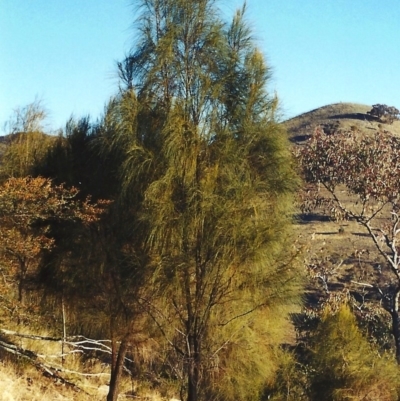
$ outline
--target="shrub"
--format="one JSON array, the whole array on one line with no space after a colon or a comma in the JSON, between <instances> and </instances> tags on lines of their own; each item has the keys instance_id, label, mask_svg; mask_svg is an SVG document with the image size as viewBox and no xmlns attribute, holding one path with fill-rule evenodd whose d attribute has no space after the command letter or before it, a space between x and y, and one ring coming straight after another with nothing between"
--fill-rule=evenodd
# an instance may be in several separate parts
<instances>
[{"instance_id":1,"label":"shrub","mask_svg":"<svg viewBox=\"0 0 400 401\"><path fill-rule=\"evenodd\" d=\"M399 369L394 359L386 354L380 355L368 342L357 327L355 318L347 304L342 304L336 313L326 310L312 340L311 378L311 392L313 400L329 400L336 401L349 400L382 401L397 400L400 394Z\"/></svg>"},{"instance_id":2,"label":"shrub","mask_svg":"<svg viewBox=\"0 0 400 401\"><path fill-rule=\"evenodd\" d=\"M298 362L296 354L283 350L279 356L280 362L280 366L277 372L272 388L268 388L264 394L262 401L309 401L308 391L309 385L307 371L307 366Z\"/></svg>"}]
</instances>

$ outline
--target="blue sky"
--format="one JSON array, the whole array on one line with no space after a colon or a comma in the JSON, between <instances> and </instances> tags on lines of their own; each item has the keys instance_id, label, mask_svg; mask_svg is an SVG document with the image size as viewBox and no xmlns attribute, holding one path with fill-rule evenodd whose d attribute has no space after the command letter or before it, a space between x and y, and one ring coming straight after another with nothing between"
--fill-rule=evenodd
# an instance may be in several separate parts
<instances>
[{"instance_id":1,"label":"blue sky","mask_svg":"<svg viewBox=\"0 0 400 401\"><path fill-rule=\"evenodd\" d=\"M283 0L247 0L248 18L258 43L273 71L270 90L277 91L286 118L330 103L341 102L352 102L368 104L383 103L400 108L400 2L396 0ZM134 14L129 0L0 0L0 128L15 108L32 102L36 97L40 98L50 114L49 124L55 129L63 126L72 113L77 117L89 114L95 119L102 113L105 103L117 88L115 65L132 46ZM219 3L227 19L242 2L238 0L223 0Z\"/></svg>"}]
</instances>

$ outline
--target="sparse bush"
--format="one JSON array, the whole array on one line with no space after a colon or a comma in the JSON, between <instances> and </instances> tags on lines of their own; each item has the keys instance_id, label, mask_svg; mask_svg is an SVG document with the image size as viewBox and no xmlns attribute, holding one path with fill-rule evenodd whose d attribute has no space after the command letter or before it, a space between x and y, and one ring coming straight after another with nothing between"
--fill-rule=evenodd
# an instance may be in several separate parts
<instances>
[{"instance_id":1,"label":"sparse bush","mask_svg":"<svg viewBox=\"0 0 400 401\"><path fill-rule=\"evenodd\" d=\"M322 128L325 134L329 135L333 135L334 134L339 130L340 126L339 120L334 122L326 124L323 125Z\"/></svg>"},{"instance_id":2,"label":"sparse bush","mask_svg":"<svg viewBox=\"0 0 400 401\"><path fill-rule=\"evenodd\" d=\"M317 184L304 195L304 208L312 211L322 207L327 211L337 210L344 220L352 219L368 233L368 237L377 251L386 259L387 273L381 276L386 289L380 306L391 316L393 337L397 360L400 366L400 334L399 317L400 277L398 273L400 264L398 241L400 234L398 229L400 222L400 188L398 184L400 173L400 139L386 131L357 138L351 133L345 132L332 136L317 132L298 153L305 180L310 184ZM382 295L376 288L378 298ZM326 190L325 195L319 188ZM353 199L348 199L349 194Z\"/></svg>"}]
</instances>

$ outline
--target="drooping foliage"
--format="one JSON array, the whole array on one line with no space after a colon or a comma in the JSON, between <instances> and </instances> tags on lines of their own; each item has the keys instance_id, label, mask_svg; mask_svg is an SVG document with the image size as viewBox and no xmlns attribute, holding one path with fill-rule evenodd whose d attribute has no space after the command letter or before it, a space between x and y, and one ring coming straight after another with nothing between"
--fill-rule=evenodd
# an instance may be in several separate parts
<instances>
[{"instance_id":1,"label":"drooping foliage","mask_svg":"<svg viewBox=\"0 0 400 401\"><path fill-rule=\"evenodd\" d=\"M236 13L230 25L218 19L214 1L151 0L140 3L139 32L135 49L118 65L121 79L121 93L109 104L99 139L104 153L120 160L121 195L118 203L134 233L132 255L146 253L144 266L154 295L147 302L147 311L170 349L168 356L171 378L181 378L182 390L190 401L205 399L255 399L274 370L272 348L281 341L287 313L297 301L300 275L292 264L293 250L287 241L292 209L292 195L297 183L291 164L285 133L275 120L277 100L266 92L269 72L261 54L255 46L244 18L244 8Z\"/></svg>"}]
</instances>

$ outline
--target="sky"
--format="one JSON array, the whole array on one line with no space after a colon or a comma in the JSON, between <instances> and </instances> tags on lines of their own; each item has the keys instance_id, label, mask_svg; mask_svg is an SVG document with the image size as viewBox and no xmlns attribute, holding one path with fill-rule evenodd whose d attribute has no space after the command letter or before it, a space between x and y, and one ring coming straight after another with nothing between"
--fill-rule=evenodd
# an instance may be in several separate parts
<instances>
[{"instance_id":1,"label":"sky","mask_svg":"<svg viewBox=\"0 0 400 401\"><path fill-rule=\"evenodd\" d=\"M264 54L272 72L269 90L279 95L284 119L331 103L348 102L367 104L383 103L400 108L400 0L247 0L247 19L251 26L257 44ZM115 65L134 45L134 1L123 0L0 0L0 133L4 133L3 127L17 107L23 107L38 98L49 113L49 125L55 130L64 126L70 116L80 117L88 115L95 120L102 115L106 101L117 92L118 84ZM223 0L217 3L225 20L229 20L236 8L244 2L237 0Z\"/></svg>"}]
</instances>

